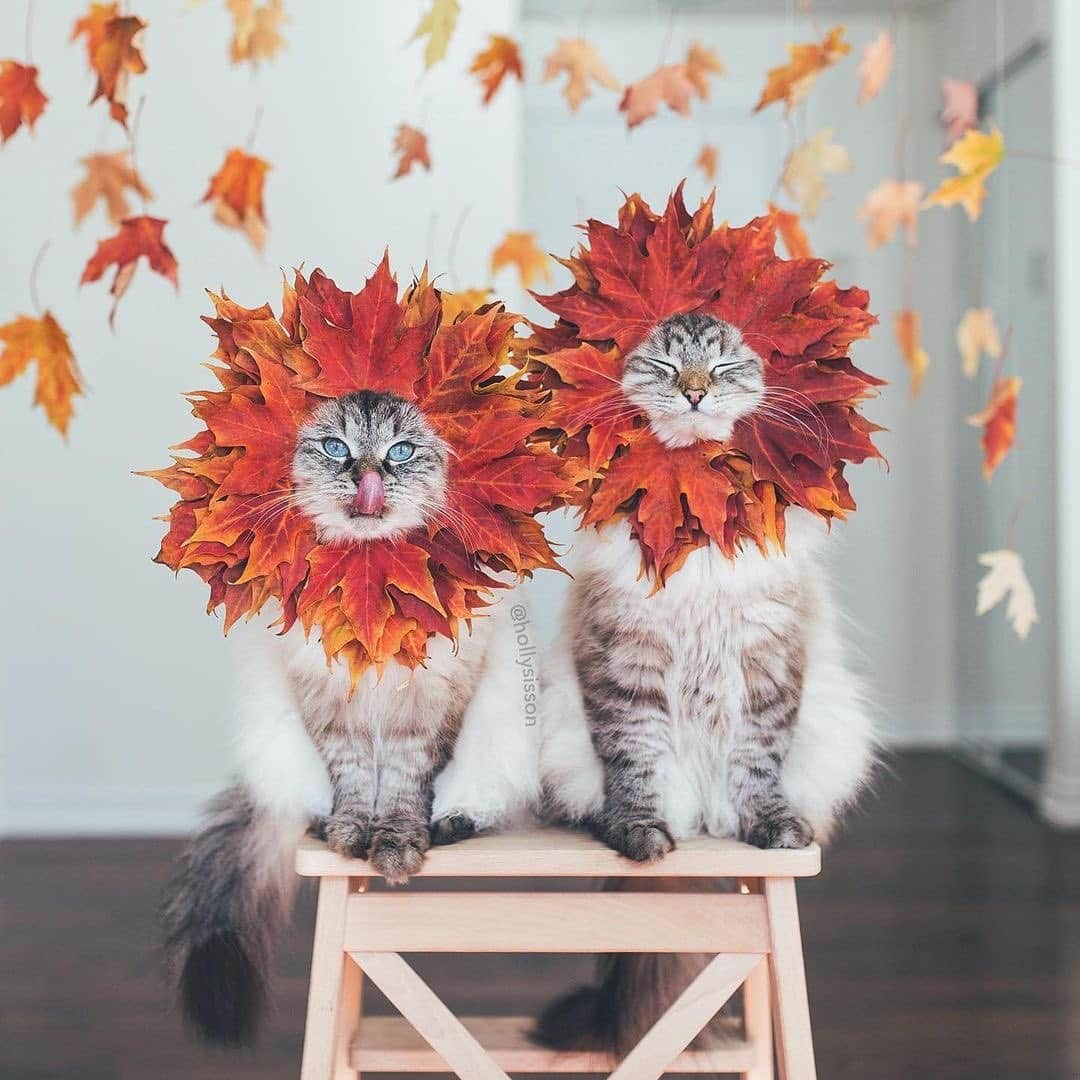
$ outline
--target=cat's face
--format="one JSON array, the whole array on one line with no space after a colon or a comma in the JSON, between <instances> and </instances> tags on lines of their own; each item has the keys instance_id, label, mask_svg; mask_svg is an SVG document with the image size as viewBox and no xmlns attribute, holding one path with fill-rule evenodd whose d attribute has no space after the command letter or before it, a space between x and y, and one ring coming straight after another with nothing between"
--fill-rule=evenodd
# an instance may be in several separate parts
<instances>
[{"instance_id":1,"label":"cat's face","mask_svg":"<svg viewBox=\"0 0 1080 1080\"><path fill-rule=\"evenodd\" d=\"M659 324L627 358L621 385L628 399L648 416L653 433L667 446L684 447L699 441L723 441L730 437L736 421L752 412L765 399L764 369L762 359L746 345L737 327L706 315L690 314L673 317Z\"/></svg>"},{"instance_id":2,"label":"cat's face","mask_svg":"<svg viewBox=\"0 0 1080 1080\"><path fill-rule=\"evenodd\" d=\"M292 466L295 504L314 521L322 542L351 542L398 538L436 516L446 500L448 448L415 405L393 394L361 391L324 402L300 429Z\"/></svg>"}]
</instances>

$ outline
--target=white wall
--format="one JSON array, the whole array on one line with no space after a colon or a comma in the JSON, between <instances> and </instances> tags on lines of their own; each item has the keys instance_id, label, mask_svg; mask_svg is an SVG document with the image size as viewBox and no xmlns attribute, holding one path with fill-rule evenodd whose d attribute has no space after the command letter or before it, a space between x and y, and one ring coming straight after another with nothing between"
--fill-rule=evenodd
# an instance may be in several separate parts
<instances>
[{"instance_id":1,"label":"white wall","mask_svg":"<svg viewBox=\"0 0 1080 1080\"><path fill-rule=\"evenodd\" d=\"M466 4L446 62L422 78L421 45L406 45L419 13L419 4L334 2L290 3L286 51L256 74L227 65L229 27L222 2L191 9L178 0L144 0L132 8L149 21L144 50L150 73L133 81L132 100L147 96L138 139L138 163L156 195L150 212L172 219L166 234L180 263L181 294L142 267L119 310L115 335L108 330L106 287L76 285L84 262L110 227L98 213L73 234L68 196L83 154L122 146L121 130L87 105L92 89L81 44L68 44L71 24L86 6L79 0L35 4L33 50L50 103L32 138L22 131L0 150L0 182L5 210L0 256L0 322L29 310L28 271L43 241L51 241L37 291L68 331L88 385L66 445L31 405L31 379L0 390L0 613L0 709L3 713L0 830L149 831L187 828L197 801L221 783L229 767L223 705L228 666L219 621L204 616L205 589L192 575L175 579L152 562L169 493L130 472L167 463L166 448L195 430L180 392L208 384L200 365L213 349L211 335L199 318L210 309L202 288L225 286L238 301L252 306L280 295L281 267L322 266L345 287L357 289L388 243L401 279L429 258L435 272L446 270L450 233L468 206L455 261L462 285L486 282L488 253L515 218L518 199L516 86L505 90L481 113L478 88L462 74L488 31L506 30L514 21L515 0ZM275 165L266 185L269 249L260 260L242 236L214 225L208 207L195 205L229 145L244 145L258 105L265 111L254 149ZM400 120L430 132L434 172L390 183L392 131ZM21 54L26 4L0 6L0 39Z\"/></svg>"}]
</instances>

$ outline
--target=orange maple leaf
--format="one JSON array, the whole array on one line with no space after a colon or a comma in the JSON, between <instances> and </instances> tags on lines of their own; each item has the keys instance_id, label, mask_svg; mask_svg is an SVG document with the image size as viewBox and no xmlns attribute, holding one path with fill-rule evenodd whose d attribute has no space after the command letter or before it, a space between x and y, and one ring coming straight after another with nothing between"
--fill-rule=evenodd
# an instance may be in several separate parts
<instances>
[{"instance_id":1,"label":"orange maple leaf","mask_svg":"<svg viewBox=\"0 0 1080 1080\"><path fill-rule=\"evenodd\" d=\"M684 205L681 185L659 216L636 194L626 199L615 226L591 219L586 227L587 243L565 262L575 282L560 293L536 298L559 318L554 328L535 326L529 352L545 366L534 378L551 393L544 414L550 437L567 462L567 475L576 477L583 525L600 525L615 517L627 520L642 550L643 567L660 586L693 549L713 543L731 557L748 541L766 551L783 543L785 507L798 504L830 520L855 508L843 474L844 464L880 456L870 437L877 428L856 411L882 382L854 367L847 355L851 343L867 335L876 318L867 313L868 294L821 280L829 264L809 257L788 261L775 254L776 220L771 214L738 228L713 223L713 194L692 214ZM627 401L620 387L623 359L660 321L687 312L703 312L737 325L765 363L767 385L781 395L798 422L782 422L762 411L740 421L728 443L700 443L677 451L660 444L648 427L647 418Z\"/></svg>"},{"instance_id":2,"label":"orange maple leaf","mask_svg":"<svg viewBox=\"0 0 1080 1080\"><path fill-rule=\"evenodd\" d=\"M71 191L74 213L74 222L76 226L91 212L98 201L104 201L107 215L110 221L117 225L132 214L126 192L128 188L145 201L152 198L152 193L132 164L127 150L111 153L100 153L89 155L81 160L86 173L83 178Z\"/></svg>"},{"instance_id":3,"label":"orange maple leaf","mask_svg":"<svg viewBox=\"0 0 1080 1080\"><path fill-rule=\"evenodd\" d=\"M947 129L947 140L950 145L962 137L967 130L977 127L978 121L978 91L973 83L945 77L942 80L942 92L943 102L941 118Z\"/></svg>"},{"instance_id":4,"label":"orange maple leaf","mask_svg":"<svg viewBox=\"0 0 1080 1080\"><path fill-rule=\"evenodd\" d=\"M258 7L254 0L228 0L228 9L233 21L233 35L230 45L230 59L233 64L248 62L256 68L260 61L272 59L285 43L280 29L285 19L283 0L269 0Z\"/></svg>"},{"instance_id":5,"label":"orange maple leaf","mask_svg":"<svg viewBox=\"0 0 1080 1080\"><path fill-rule=\"evenodd\" d=\"M929 365L929 357L920 340L921 326L921 319L918 313L912 309L906 308L899 311L894 318L894 334L902 356L910 372L910 385L912 396L916 397L920 394L924 378Z\"/></svg>"},{"instance_id":6,"label":"orange maple leaf","mask_svg":"<svg viewBox=\"0 0 1080 1080\"><path fill-rule=\"evenodd\" d=\"M34 66L21 64L14 60L0 60L0 142L6 142L24 123L30 130L43 112L48 99L37 84L38 69Z\"/></svg>"},{"instance_id":7,"label":"orange maple leaf","mask_svg":"<svg viewBox=\"0 0 1080 1080\"><path fill-rule=\"evenodd\" d=\"M163 276L178 289L178 266L175 257L164 241L163 231L167 224L166 220L145 216L124 219L117 234L100 242L85 267L79 284L98 281L110 265L117 267L109 292L114 298L108 322L113 325L118 303L130 285L140 258L145 257L152 270Z\"/></svg>"},{"instance_id":8,"label":"orange maple leaf","mask_svg":"<svg viewBox=\"0 0 1080 1080\"><path fill-rule=\"evenodd\" d=\"M672 110L684 116L689 115L691 98L695 94L704 101L709 95L708 76L712 73L723 73L723 65L713 52L696 43L689 48L685 62L662 66L640 81L626 85L619 109L626 113L628 127L632 128L656 114L661 104L665 104Z\"/></svg>"},{"instance_id":9,"label":"orange maple leaf","mask_svg":"<svg viewBox=\"0 0 1080 1080\"><path fill-rule=\"evenodd\" d=\"M511 265L516 266L522 286L528 289L540 276L546 281L552 280L548 257L538 246L533 232L511 231L506 233L500 244L493 250L491 258L491 270L493 275L505 266Z\"/></svg>"},{"instance_id":10,"label":"orange maple leaf","mask_svg":"<svg viewBox=\"0 0 1080 1080\"><path fill-rule=\"evenodd\" d=\"M402 122L398 127L395 137L393 151L398 157L397 168L391 179L397 179L405 176L411 171L414 165L419 165L429 172L431 168L427 136L422 131Z\"/></svg>"},{"instance_id":11,"label":"orange maple leaf","mask_svg":"<svg viewBox=\"0 0 1080 1080\"><path fill-rule=\"evenodd\" d=\"M701 149L695 163L701 170L708 181L714 181L717 175L719 162L719 152L716 146L711 144L704 144Z\"/></svg>"},{"instance_id":12,"label":"orange maple leaf","mask_svg":"<svg viewBox=\"0 0 1080 1080\"><path fill-rule=\"evenodd\" d=\"M576 112L582 103L591 95L590 82L595 82L609 90L617 91L622 89L622 85L600 59L595 49L586 39L579 37L560 40L555 50L545 58L543 81L547 82L563 73L569 75L562 92L572 112Z\"/></svg>"},{"instance_id":13,"label":"orange maple leaf","mask_svg":"<svg viewBox=\"0 0 1080 1080\"><path fill-rule=\"evenodd\" d=\"M859 219L867 222L869 250L874 250L893 239L899 227L904 228L908 246L914 246L917 240L917 226L924 186L916 181L883 180L866 198L860 206L858 212Z\"/></svg>"},{"instance_id":14,"label":"orange maple leaf","mask_svg":"<svg viewBox=\"0 0 1080 1080\"><path fill-rule=\"evenodd\" d=\"M91 103L101 98L108 100L111 117L126 128L128 113L126 104L129 75L143 73L148 69L139 48L139 37L147 25L141 18L118 14L118 5L93 3L87 14L74 23L72 39L84 35L89 65L98 77Z\"/></svg>"},{"instance_id":15,"label":"orange maple leaf","mask_svg":"<svg viewBox=\"0 0 1080 1080\"><path fill-rule=\"evenodd\" d=\"M33 404L42 406L50 423L65 437L73 411L73 398L83 393L79 374L68 338L52 314L47 310L42 317L19 316L0 328L0 386L10 383L28 369L31 362L36 362L37 370Z\"/></svg>"},{"instance_id":16,"label":"orange maple leaf","mask_svg":"<svg viewBox=\"0 0 1080 1080\"><path fill-rule=\"evenodd\" d=\"M268 306L247 310L224 296L213 296L215 316L205 319L219 339L214 373L221 388L192 395L193 411L205 428L181 447L171 466L149 474L179 494L157 560L173 569L192 568L210 587L209 609L224 608L226 629L274 601L283 631L299 622L307 633L318 631L327 659L347 662L354 683L365 670L394 660L410 668L423 663L433 634L455 640L496 590L539 567L557 566L532 514L569 494L557 456L525 441L539 426L540 392L520 386L520 373L501 375L517 318L497 303L446 321L440 295L423 275L400 297L386 257L358 293L345 292L319 270L286 286L280 318ZM446 512L400 540L348 545L321 543L311 520L287 499L297 430L320 401L362 389L397 393L416 403L452 452Z\"/></svg>"},{"instance_id":17,"label":"orange maple leaf","mask_svg":"<svg viewBox=\"0 0 1080 1080\"><path fill-rule=\"evenodd\" d=\"M1022 384L1021 377L1012 376L995 378L985 410L967 419L970 425L982 428L981 443L984 457L983 470L985 477L988 481L1010 451L1015 441L1018 397Z\"/></svg>"},{"instance_id":18,"label":"orange maple leaf","mask_svg":"<svg viewBox=\"0 0 1080 1080\"><path fill-rule=\"evenodd\" d=\"M860 85L858 104L865 104L880 94L893 69L895 57L895 49L892 36L888 31L882 31L874 40L865 46L858 71Z\"/></svg>"},{"instance_id":19,"label":"orange maple leaf","mask_svg":"<svg viewBox=\"0 0 1080 1080\"><path fill-rule=\"evenodd\" d=\"M472 313L489 303L492 299L490 290L486 288L471 288L461 290L441 292L443 320L447 324L455 322L460 315Z\"/></svg>"},{"instance_id":20,"label":"orange maple leaf","mask_svg":"<svg viewBox=\"0 0 1080 1080\"><path fill-rule=\"evenodd\" d=\"M271 167L266 160L237 148L229 149L220 170L212 176L202 202L212 202L215 220L228 227L242 229L258 252L264 251L267 235L267 227L263 199L263 191L266 174Z\"/></svg>"},{"instance_id":21,"label":"orange maple leaf","mask_svg":"<svg viewBox=\"0 0 1080 1080\"><path fill-rule=\"evenodd\" d=\"M790 258L794 259L805 258L814 258L808 236L801 223L800 217L797 213L783 210L769 202L768 207L769 212L775 221L777 232L784 244Z\"/></svg>"},{"instance_id":22,"label":"orange maple leaf","mask_svg":"<svg viewBox=\"0 0 1080 1080\"><path fill-rule=\"evenodd\" d=\"M484 105L488 105L505 78L510 75L516 76L520 82L524 80L523 64L518 45L513 39L502 35L490 34L488 46L476 55L469 69L469 73L475 75L484 91L482 100Z\"/></svg>"},{"instance_id":23,"label":"orange maple leaf","mask_svg":"<svg viewBox=\"0 0 1080 1080\"><path fill-rule=\"evenodd\" d=\"M788 45L789 62L769 70L755 113L776 102L784 101L786 113L806 98L820 73L836 63L851 51L851 45L844 40L844 26L836 26L829 31L821 42Z\"/></svg>"},{"instance_id":24,"label":"orange maple leaf","mask_svg":"<svg viewBox=\"0 0 1080 1080\"><path fill-rule=\"evenodd\" d=\"M685 62L686 76L701 100L707 100L710 95L710 77L714 75L720 76L725 73L725 65L715 53L698 42L694 42L689 47Z\"/></svg>"}]
</instances>

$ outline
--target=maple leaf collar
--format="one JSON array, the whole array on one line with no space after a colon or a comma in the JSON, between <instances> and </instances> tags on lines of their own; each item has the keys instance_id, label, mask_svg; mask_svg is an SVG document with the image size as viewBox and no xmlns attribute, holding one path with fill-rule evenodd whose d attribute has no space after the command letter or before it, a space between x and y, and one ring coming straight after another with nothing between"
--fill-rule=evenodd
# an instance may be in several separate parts
<instances>
[{"instance_id":1,"label":"maple leaf collar","mask_svg":"<svg viewBox=\"0 0 1080 1080\"><path fill-rule=\"evenodd\" d=\"M829 521L856 509L843 471L846 463L881 457L870 436L879 429L857 411L883 382L853 366L847 352L878 320L867 311L868 293L822 279L830 264L812 257L785 259L776 254L777 215L771 212L740 227L713 223L714 192L691 214L685 206L681 183L659 215L636 193L624 200L615 225L588 220L583 245L563 263L575 278L567 290L535 298L559 318L554 327L532 327L533 384L549 394L544 413L548 438L562 456L567 474L576 480L575 499L583 528L625 518L641 548L643 570L662 585L694 549L714 543L731 558L749 541L764 553L783 549L786 507L800 506ZM650 428L648 416L628 400L622 385L626 359L661 324L675 316L698 313L734 326L761 360L765 394L783 394L784 409L757 408L736 421L729 439L665 447Z\"/></svg>"},{"instance_id":2,"label":"maple leaf collar","mask_svg":"<svg viewBox=\"0 0 1080 1080\"><path fill-rule=\"evenodd\" d=\"M307 634L317 628L328 660L345 660L354 683L366 669L394 660L411 668L423 663L433 634L456 641L460 628L500 588L539 567L555 567L554 555L532 515L570 494L557 457L546 447L525 445L537 428L538 393L522 386L519 370L505 375L517 317L494 303L445 319L443 297L423 275L400 297L386 256L359 293L345 292L320 271L286 284L280 318L266 305L251 310L211 293L216 314L205 319L219 340L211 369L221 388L191 394L192 411L205 427L181 445L170 467L149 474L178 494L156 562L197 573L210 587L209 611L223 607L226 632L241 616L253 617L273 598L280 606L283 633L299 621ZM362 390L393 394L413 404L447 449L445 504L428 523L397 539L344 544L323 542L313 521L294 504L292 468L298 433L327 402Z\"/></svg>"}]
</instances>

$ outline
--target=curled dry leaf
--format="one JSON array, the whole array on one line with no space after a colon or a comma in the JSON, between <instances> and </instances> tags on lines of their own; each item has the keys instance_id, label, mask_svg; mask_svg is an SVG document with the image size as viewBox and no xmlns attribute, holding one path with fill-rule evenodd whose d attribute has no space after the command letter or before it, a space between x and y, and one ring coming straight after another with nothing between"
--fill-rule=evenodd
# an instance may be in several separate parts
<instances>
[{"instance_id":1,"label":"curled dry leaf","mask_svg":"<svg viewBox=\"0 0 1080 1080\"><path fill-rule=\"evenodd\" d=\"M879 95L892 72L895 58L894 40L889 32L883 30L875 39L864 47L858 73L860 84L858 104L863 105Z\"/></svg>"},{"instance_id":2,"label":"curled dry leaf","mask_svg":"<svg viewBox=\"0 0 1080 1080\"><path fill-rule=\"evenodd\" d=\"M79 374L68 338L52 314L47 310L42 317L19 316L0 328L0 386L10 383L28 369L31 362L37 362L34 404L43 408L50 423L65 437L73 411L73 398L83 393Z\"/></svg>"},{"instance_id":3,"label":"curled dry leaf","mask_svg":"<svg viewBox=\"0 0 1080 1080\"><path fill-rule=\"evenodd\" d=\"M1016 431L1018 397L1022 384L1020 376L996 378L993 384L990 397L985 410L967 419L970 425L982 428L981 443L984 457L983 466L984 476L988 481L1010 451L1014 443Z\"/></svg>"},{"instance_id":4,"label":"curled dry leaf","mask_svg":"<svg viewBox=\"0 0 1080 1080\"><path fill-rule=\"evenodd\" d=\"M972 222L979 218L986 193L985 183L988 177L1003 161L1005 150L1002 133L996 127L987 133L972 129L961 137L939 160L943 163L952 165L959 171L959 175L946 179L925 201L924 206L938 205L947 206L961 204Z\"/></svg>"},{"instance_id":5,"label":"curled dry leaf","mask_svg":"<svg viewBox=\"0 0 1080 1080\"><path fill-rule=\"evenodd\" d=\"M402 122L398 127L394 141L393 152L398 156L397 167L391 179L397 179L405 176L411 171L414 165L419 165L430 172L431 166L427 137L422 131Z\"/></svg>"},{"instance_id":6,"label":"curled dry leaf","mask_svg":"<svg viewBox=\"0 0 1080 1080\"><path fill-rule=\"evenodd\" d=\"M545 282L551 280L551 273L549 265L549 256L538 247L534 234L530 232L516 232L512 231L507 233L502 241L494 250L491 257L491 270L494 275L502 268L509 265L516 266L523 287L528 288L541 276Z\"/></svg>"},{"instance_id":7,"label":"curled dry leaf","mask_svg":"<svg viewBox=\"0 0 1080 1080\"><path fill-rule=\"evenodd\" d=\"M784 260L775 253L776 223L771 214L737 228L714 223L712 194L692 213L678 188L662 214L655 214L639 195L631 195L619 211L617 225L589 220L584 245L564 262L575 280L566 290L537 299L559 318L554 327L534 326L529 353L546 365L535 377L551 391L544 415L571 476L577 476L583 526L600 526L611 520L626 520L639 544L643 567L659 588L695 548L714 544L731 558L748 542L765 552L783 547L786 508L795 504L829 520L846 516L855 506L844 476L845 463L880 457L870 437L878 429L857 411L881 381L855 368L848 355L852 343L866 336L876 319L867 312L868 294L859 288L842 289L823 277L829 264L817 259ZM645 415L628 404L619 384L625 358L656 325L673 315L698 311L741 327L746 341L762 358L770 394L783 403L784 416L763 409L739 421L729 442L704 442L681 448L664 447L653 435Z\"/></svg>"},{"instance_id":8,"label":"curled dry leaf","mask_svg":"<svg viewBox=\"0 0 1080 1080\"><path fill-rule=\"evenodd\" d=\"M457 640L496 592L540 567L556 568L555 558L533 515L568 494L558 458L546 448L526 446L538 427L539 393L521 386L521 370L502 375L518 318L495 304L450 322L425 274L400 296L386 256L359 292L344 291L319 270L286 285L280 318L267 305L248 310L224 296L212 296L216 313L206 320L219 341L212 370L221 387L189 396L202 427L165 469L148 473L179 495L156 560L174 570L191 569L210 587L209 610L223 608L225 629L271 604L283 633L295 624L318 635L329 662L345 662L354 685L363 672L393 661L411 669L424 663L432 636ZM364 389L398 394L416 403L451 452L445 512L396 541L340 545L321 542L311 519L287 497L298 429L322 402Z\"/></svg>"},{"instance_id":9,"label":"curled dry leaf","mask_svg":"<svg viewBox=\"0 0 1080 1080\"><path fill-rule=\"evenodd\" d=\"M257 251L262 252L266 244L267 230L263 198L263 192L266 174L271 167L266 160L237 148L229 149L220 170L212 176L202 202L211 202L216 220L227 227L243 230Z\"/></svg>"},{"instance_id":10,"label":"curled dry leaf","mask_svg":"<svg viewBox=\"0 0 1080 1080\"><path fill-rule=\"evenodd\" d=\"M902 356L910 372L910 385L912 396L916 397L920 394L924 378L930 362L928 355L921 343L921 320L919 314L912 309L906 308L897 313L894 320L894 334Z\"/></svg>"},{"instance_id":11,"label":"curled dry leaf","mask_svg":"<svg viewBox=\"0 0 1080 1080\"><path fill-rule=\"evenodd\" d=\"M5 142L23 125L32 130L35 123L44 111L48 98L40 89L37 82L38 69L31 65L24 65L10 59L0 60L0 142Z\"/></svg>"},{"instance_id":12,"label":"curled dry leaf","mask_svg":"<svg viewBox=\"0 0 1080 1080\"><path fill-rule=\"evenodd\" d=\"M233 64L249 63L256 68L260 62L272 59L285 44L281 29L285 21L284 0L269 0L258 6L254 0L228 0L228 9L233 21L233 35L230 45L230 59Z\"/></svg>"},{"instance_id":13,"label":"curled dry leaf","mask_svg":"<svg viewBox=\"0 0 1080 1080\"><path fill-rule=\"evenodd\" d=\"M711 181L715 180L718 172L719 158L719 152L716 146L711 144L705 144L701 149L695 161L696 166L700 168L707 180Z\"/></svg>"},{"instance_id":14,"label":"curled dry leaf","mask_svg":"<svg viewBox=\"0 0 1080 1080\"><path fill-rule=\"evenodd\" d=\"M618 109L626 113L628 127L632 128L656 114L661 104L665 104L672 110L684 116L689 115L691 97L695 94L704 101L709 95L709 74L724 72L723 63L711 52L696 42L689 48L685 62L663 66L638 82L627 85Z\"/></svg>"},{"instance_id":15,"label":"curled dry leaf","mask_svg":"<svg viewBox=\"0 0 1080 1080\"><path fill-rule=\"evenodd\" d=\"M427 37L424 53L425 68L430 69L445 57L453 33L460 13L460 5L458 0L432 0L431 6L421 18L413 34L412 41Z\"/></svg>"},{"instance_id":16,"label":"curled dry leaf","mask_svg":"<svg viewBox=\"0 0 1080 1080\"><path fill-rule=\"evenodd\" d=\"M524 70L519 48L516 42L507 36L490 34L487 47L476 55L469 69L470 74L475 75L484 91L482 100L484 105L489 104L505 78L509 75L516 76L519 81L524 81Z\"/></svg>"},{"instance_id":17,"label":"curled dry leaf","mask_svg":"<svg viewBox=\"0 0 1080 1080\"><path fill-rule=\"evenodd\" d=\"M711 88L709 80L712 75L722 76L726 70L724 63L715 53L698 42L694 42L689 47L685 61L686 75L701 100L708 100Z\"/></svg>"},{"instance_id":18,"label":"curled dry leaf","mask_svg":"<svg viewBox=\"0 0 1080 1080\"><path fill-rule=\"evenodd\" d=\"M163 233L167 221L147 216L128 218L121 223L119 230L115 235L100 242L85 267L79 284L98 281L110 266L117 268L109 291L114 299L108 322L113 325L118 303L130 285L140 258L146 258L152 270L164 277L178 289L178 264L172 252L165 243Z\"/></svg>"},{"instance_id":19,"label":"curled dry leaf","mask_svg":"<svg viewBox=\"0 0 1080 1080\"><path fill-rule=\"evenodd\" d=\"M91 103L101 98L109 102L110 116L126 128L128 115L127 102L128 81L131 75L144 73L147 69L140 48L140 37L147 24L139 17L119 14L117 4L91 4L88 13L74 23L72 39L82 36L85 40L88 63L98 78Z\"/></svg>"},{"instance_id":20,"label":"curled dry leaf","mask_svg":"<svg viewBox=\"0 0 1080 1080\"><path fill-rule=\"evenodd\" d=\"M978 583L977 592L976 615L985 615L1007 597L1006 615L1016 635L1022 640L1026 639L1032 627L1038 620L1035 595L1026 574L1021 556L1015 550L1004 549L980 554L977 560L989 570Z\"/></svg>"},{"instance_id":21,"label":"curled dry leaf","mask_svg":"<svg viewBox=\"0 0 1080 1080\"><path fill-rule=\"evenodd\" d=\"M770 202L768 206L769 213L775 222L777 233L784 244L790 258L795 259L814 258L809 239L801 224L798 213L783 210Z\"/></svg>"},{"instance_id":22,"label":"curled dry leaf","mask_svg":"<svg viewBox=\"0 0 1080 1080\"><path fill-rule=\"evenodd\" d=\"M959 139L969 130L978 126L978 91L973 83L944 77L942 81L942 93L943 97L942 120L947 130L947 138L950 145Z\"/></svg>"},{"instance_id":23,"label":"curled dry leaf","mask_svg":"<svg viewBox=\"0 0 1080 1080\"><path fill-rule=\"evenodd\" d=\"M900 227L904 228L908 246L914 246L917 240L918 219L924 187L921 183L914 181L885 180L867 196L859 208L858 215L860 220L867 222L867 240L870 250L875 250L882 245L891 241Z\"/></svg>"},{"instance_id":24,"label":"curled dry leaf","mask_svg":"<svg viewBox=\"0 0 1080 1080\"><path fill-rule=\"evenodd\" d=\"M561 39L555 50L544 59L543 81L547 82L563 73L569 76L562 92L572 112L576 112L582 103L591 95L590 82L594 82L607 89L618 92L623 87L601 60L593 47L586 39L580 37Z\"/></svg>"},{"instance_id":25,"label":"curled dry leaf","mask_svg":"<svg viewBox=\"0 0 1080 1080\"><path fill-rule=\"evenodd\" d=\"M127 195L129 189L144 201L152 199L152 193L132 164L127 151L118 152L93 154L81 159L85 172L83 178L71 191L74 215L74 223L77 227L99 201L104 201L107 217L115 225L131 215L131 208Z\"/></svg>"},{"instance_id":26,"label":"curled dry leaf","mask_svg":"<svg viewBox=\"0 0 1080 1080\"><path fill-rule=\"evenodd\" d=\"M968 378L972 378L977 374L980 360L980 354L984 352L994 360L1000 359L1003 354L1002 344L992 310L988 307L982 308L970 308L964 313L956 333L957 346L961 354L963 372Z\"/></svg>"},{"instance_id":27,"label":"curled dry leaf","mask_svg":"<svg viewBox=\"0 0 1080 1080\"><path fill-rule=\"evenodd\" d=\"M788 45L789 60L787 64L769 70L755 113L776 102L784 101L786 113L806 98L818 76L827 68L835 64L851 51L851 45L844 40L844 26L836 26L829 31L821 42Z\"/></svg>"},{"instance_id":28,"label":"curled dry leaf","mask_svg":"<svg viewBox=\"0 0 1080 1080\"><path fill-rule=\"evenodd\" d=\"M443 319L444 324L451 324L457 321L458 317L464 314L471 314L492 301L491 292L486 288L471 288L451 292L441 291Z\"/></svg>"},{"instance_id":29,"label":"curled dry leaf","mask_svg":"<svg viewBox=\"0 0 1080 1080\"><path fill-rule=\"evenodd\" d=\"M824 129L791 152L785 164L781 177L782 186L799 205L804 215L811 219L817 216L822 202L830 193L825 180L826 175L851 171L851 159L846 149L831 142L833 131L829 129Z\"/></svg>"}]
</instances>

